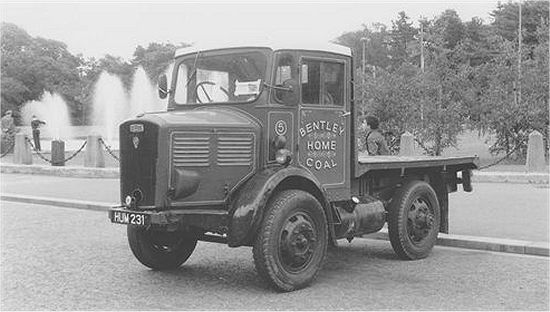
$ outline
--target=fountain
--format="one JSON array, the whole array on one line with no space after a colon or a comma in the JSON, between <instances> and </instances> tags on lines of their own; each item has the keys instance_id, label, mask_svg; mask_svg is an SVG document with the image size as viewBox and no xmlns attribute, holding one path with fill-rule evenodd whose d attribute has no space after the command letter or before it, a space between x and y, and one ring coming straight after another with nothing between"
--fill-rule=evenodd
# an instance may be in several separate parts
<instances>
[{"instance_id":1,"label":"fountain","mask_svg":"<svg viewBox=\"0 0 550 312\"><path fill-rule=\"evenodd\" d=\"M109 142L114 142L118 137L118 127L121 122L128 117L128 110L127 97L122 82L117 76L104 72L102 72L95 86L93 101L92 124L98 127L99 134L100 134Z\"/></svg>"},{"instance_id":2,"label":"fountain","mask_svg":"<svg viewBox=\"0 0 550 312\"><path fill-rule=\"evenodd\" d=\"M165 111L167 106L167 100L160 100L156 94L156 88L151 83L143 67L138 67L135 72L131 90L129 96L126 92L120 78L106 72L102 72L94 87L91 117L91 126L95 129L89 132L88 141L90 135L100 136L115 149L118 149L118 127L125 119L134 118L138 114L145 112L154 112ZM47 123L42 128L42 139L46 138L52 140L52 159L56 165L64 165L65 149L65 142L68 142L71 150L76 148L70 116L66 103L59 94L45 92L39 100L26 103L21 110L22 124L29 125L33 114ZM94 148L99 151L102 147L98 145ZM171 71L171 65L167 70L168 76ZM50 144L43 144L44 148ZM56 152L54 158L54 144Z\"/></svg>"},{"instance_id":3,"label":"fountain","mask_svg":"<svg viewBox=\"0 0 550 312\"><path fill-rule=\"evenodd\" d=\"M129 100L121 81L117 76L104 72L100 76L95 86L92 115L92 124L98 127L98 133L106 139L109 143L114 143L118 137L118 126L124 119L133 118L140 113L151 112L165 111L167 106L167 100L160 100L156 94L156 87L152 85L144 69L140 66L135 71L129 97ZM167 73L171 73L171 67L168 67Z\"/></svg>"},{"instance_id":4,"label":"fountain","mask_svg":"<svg viewBox=\"0 0 550 312\"><path fill-rule=\"evenodd\" d=\"M26 103L22 108L21 113L24 125L29 125L33 115L47 123L41 128L45 130L41 133L43 137L50 137L56 140L68 140L73 138L72 131L71 122L67 105L61 96L55 93L45 92L39 100Z\"/></svg>"},{"instance_id":5,"label":"fountain","mask_svg":"<svg viewBox=\"0 0 550 312\"><path fill-rule=\"evenodd\" d=\"M140 66L135 70L130 96L130 117L134 117L138 114L146 112L156 111L160 111L162 108L158 104L157 97L155 93L154 89L144 69Z\"/></svg>"}]
</instances>

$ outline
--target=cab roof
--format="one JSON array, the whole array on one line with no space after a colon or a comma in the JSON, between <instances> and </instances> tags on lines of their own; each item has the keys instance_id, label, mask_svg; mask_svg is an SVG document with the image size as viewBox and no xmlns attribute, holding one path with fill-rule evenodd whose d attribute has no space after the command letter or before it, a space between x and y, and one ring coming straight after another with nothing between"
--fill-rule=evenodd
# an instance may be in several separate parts
<instances>
[{"instance_id":1,"label":"cab roof","mask_svg":"<svg viewBox=\"0 0 550 312\"><path fill-rule=\"evenodd\" d=\"M351 49L341 45L331 43L315 42L307 42L300 40L301 41L283 42L265 42L261 41L249 42L235 42L223 43L219 41L210 43L198 43L189 47L177 49L174 56L177 57L202 51L215 50L233 48L268 48L274 51L281 50L302 50L326 52L348 56L351 56Z\"/></svg>"}]
</instances>

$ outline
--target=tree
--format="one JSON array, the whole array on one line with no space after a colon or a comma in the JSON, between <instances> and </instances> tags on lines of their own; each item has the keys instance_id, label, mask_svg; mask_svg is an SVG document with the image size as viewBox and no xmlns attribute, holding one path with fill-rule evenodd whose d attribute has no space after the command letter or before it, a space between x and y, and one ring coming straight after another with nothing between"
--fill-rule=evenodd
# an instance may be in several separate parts
<instances>
[{"instance_id":1,"label":"tree","mask_svg":"<svg viewBox=\"0 0 550 312\"><path fill-rule=\"evenodd\" d=\"M503 152L507 154L515 151L516 158L522 158L526 156L527 139L532 130L537 130L543 134L548 145L548 138L549 116L548 112L549 98L549 90L548 21L543 22L538 26L535 42L539 43L534 48L531 56L531 51L524 51L522 58L522 76L519 75L517 66L518 58L516 43L503 37L496 37L500 40L495 40L494 45L501 53L490 62L478 68L478 76L486 77L486 85L481 91L480 104L481 108L480 119L476 124L478 128L495 133L496 141L491 148L492 153ZM519 93L520 85L523 92Z\"/></svg>"},{"instance_id":2,"label":"tree","mask_svg":"<svg viewBox=\"0 0 550 312\"><path fill-rule=\"evenodd\" d=\"M491 60L491 58L498 52L493 50L490 42L490 38L492 35L491 27L483 24L483 22L480 18L474 17L469 22L465 22L464 25L465 32L462 40L457 47L457 51L464 57L463 61L471 66L478 66Z\"/></svg>"},{"instance_id":3,"label":"tree","mask_svg":"<svg viewBox=\"0 0 550 312\"><path fill-rule=\"evenodd\" d=\"M428 155L441 155L444 149L451 146L456 147L457 137L462 131L466 118L464 107L467 100L471 86L466 78L467 70L466 66L456 66L449 55L439 54L433 57L434 61L427 67L426 72L421 74L419 78L419 88L422 93L420 101L422 105L421 109L423 118L417 119L417 122L411 132L414 134L419 144L425 151Z\"/></svg>"},{"instance_id":4,"label":"tree","mask_svg":"<svg viewBox=\"0 0 550 312\"><path fill-rule=\"evenodd\" d=\"M129 62L117 56L107 55L100 59L85 58L81 55L73 55L68 51L65 43L59 41L43 38L30 36L26 31L13 24L1 23L1 70L2 74L1 85L2 115L8 109L13 110L17 122L21 106L30 101L38 100L45 91L59 93L67 103L73 120L73 124L85 124L92 106L94 86L102 71L106 71L119 77L128 91L131 85L136 66L143 66L150 77L156 78L173 61L175 46L169 43L151 43L145 48L138 46L134 54L134 58ZM189 45L182 43L184 47Z\"/></svg>"},{"instance_id":5,"label":"tree","mask_svg":"<svg viewBox=\"0 0 550 312\"><path fill-rule=\"evenodd\" d=\"M413 27L413 22L411 22L405 12L402 11L398 13L398 18L396 21L392 21L391 42L391 46L392 48L391 52L392 58L394 65L398 67L404 62L408 61L409 56L408 49L410 43L414 43L416 40L416 35L418 34L418 30Z\"/></svg>"},{"instance_id":6,"label":"tree","mask_svg":"<svg viewBox=\"0 0 550 312\"><path fill-rule=\"evenodd\" d=\"M388 68L391 64L389 45L391 38L386 26L380 23L375 23L372 30L364 24L363 29L351 32L347 32L335 39L336 43L349 47L352 49L354 57L354 64L356 68L360 68L362 66L363 56L363 42L361 41L362 37L367 39L366 46L366 58L367 64L375 67L384 69Z\"/></svg>"},{"instance_id":7,"label":"tree","mask_svg":"<svg viewBox=\"0 0 550 312\"><path fill-rule=\"evenodd\" d=\"M155 80L160 75L166 71L170 63L172 63L176 49L175 45L168 43L150 43L146 49L141 46L137 47L133 55L132 64L135 66L142 66L148 74L150 79ZM186 47L190 45L183 43L182 42L181 47Z\"/></svg>"},{"instance_id":8,"label":"tree","mask_svg":"<svg viewBox=\"0 0 550 312\"><path fill-rule=\"evenodd\" d=\"M549 10L548 1L522 1L522 31L523 43L529 45L537 45L539 43L539 38L537 34L537 30L541 22L548 21L549 17ZM519 2L509 2L504 4L499 3L496 9L491 14L494 20L492 24L495 30L496 34L509 41L517 41L518 35L519 13Z\"/></svg>"},{"instance_id":9,"label":"tree","mask_svg":"<svg viewBox=\"0 0 550 312\"><path fill-rule=\"evenodd\" d=\"M16 117L19 117L17 113L23 104L32 100L36 100L46 91L59 93L68 104L74 118L76 114L75 108L79 105L77 97L79 90L80 77L77 69L80 64L80 59L71 54L64 43L58 41L41 38L34 38L30 36L22 29L13 24L1 23L1 45L2 58L1 62L2 80L1 96L2 100L2 109L13 109Z\"/></svg>"},{"instance_id":10,"label":"tree","mask_svg":"<svg viewBox=\"0 0 550 312\"><path fill-rule=\"evenodd\" d=\"M445 10L440 16L436 18L433 24L432 32L437 35L443 44L443 48L450 49L454 49L457 44L464 38L465 34L465 28L460 18L455 10Z\"/></svg>"},{"instance_id":11,"label":"tree","mask_svg":"<svg viewBox=\"0 0 550 312\"><path fill-rule=\"evenodd\" d=\"M23 61L16 55L23 55L30 49L32 38L23 30L13 24L3 23L1 25L0 51L2 52L1 67L2 76L1 83L2 117L6 110L18 111L20 105L28 99L32 97L32 93L22 80L21 73L13 68L19 68L23 66ZM16 118L18 114L14 114Z\"/></svg>"},{"instance_id":12,"label":"tree","mask_svg":"<svg viewBox=\"0 0 550 312\"><path fill-rule=\"evenodd\" d=\"M128 90L131 86L132 77L134 70L132 64L119 57L108 54L99 60L96 68L99 72L104 71L113 74L117 76L122 80L124 87Z\"/></svg>"},{"instance_id":13,"label":"tree","mask_svg":"<svg viewBox=\"0 0 550 312\"><path fill-rule=\"evenodd\" d=\"M418 29L413 27L405 13L401 12L397 21L393 22L391 34L392 44L393 66L384 71L379 71L376 78L365 76L365 84L356 90L356 94L363 96L360 103L367 103L359 110L379 117L382 130L399 135L406 131L413 133L419 144L428 155L441 155L444 149L451 146L456 146L457 136L462 132L464 124L469 115L466 109L475 99L475 92L470 80L471 70L468 63L464 62L464 58L457 48L462 42L465 36L464 26L455 11L447 10L435 20L423 20L426 65L423 73L419 67L420 44L417 40Z\"/></svg>"},{"instance_id":14,"label":"tree","mask_svg":"<svg viewBox=\"0 0 550 312\"><path fill-rule=\"evenodd\" d=\"M18 103L22 103L25 102L26 96L29 92L29 89L22 83L18 80L10 77L3 77L0 81L1 85L0 89L2 90L1 94L2 110L2 116L4 115L5 111L10 110L15 111L18 107Z\"/></svg>"}]
</instances>

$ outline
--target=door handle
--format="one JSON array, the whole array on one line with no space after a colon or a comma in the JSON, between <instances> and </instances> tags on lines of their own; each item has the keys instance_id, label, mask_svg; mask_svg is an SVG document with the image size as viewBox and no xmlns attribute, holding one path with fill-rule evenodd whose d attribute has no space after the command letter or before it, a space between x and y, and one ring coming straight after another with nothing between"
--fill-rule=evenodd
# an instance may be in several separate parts
<instances>
[{"instance_id":1,"label":"door handle","mask_svg":"<svg viewBox=\"0 0 550 312\"><path fill-rule=\"evenodd\" d=\"M351 115L351 112L349 111L347 112L345 111L344 110L340 116L341 117L347 117Z\"/></svg>"}]
</instances>

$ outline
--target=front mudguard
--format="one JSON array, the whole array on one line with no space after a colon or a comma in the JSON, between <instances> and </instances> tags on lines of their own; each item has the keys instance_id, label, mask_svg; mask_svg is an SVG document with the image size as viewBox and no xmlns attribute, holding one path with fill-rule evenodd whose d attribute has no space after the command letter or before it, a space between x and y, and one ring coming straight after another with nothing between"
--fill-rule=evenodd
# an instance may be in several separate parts
<instances>
[{"instance_id":1,"label":"front mudguard","mask_svg":"<svg viewBox=\"0 0 550 312\"><path fill-rule=\"evenodd\" d=\"M269 200L276 190L288 188L291 183L293 188L298 188L309 192L317 198L323 207L327 216L327 221L329 228L329 234L335 246L333 219L332 210L328 201L326 192L315 177L309 172L301 168L291 167L273 166L258 172L240 188L233 198L229 215L228 246L233 247L245 245L252 245L257 231L261 224L265 208Z\"/></svg>"}]
</instances>

